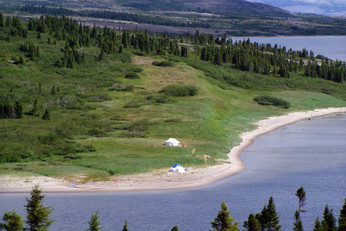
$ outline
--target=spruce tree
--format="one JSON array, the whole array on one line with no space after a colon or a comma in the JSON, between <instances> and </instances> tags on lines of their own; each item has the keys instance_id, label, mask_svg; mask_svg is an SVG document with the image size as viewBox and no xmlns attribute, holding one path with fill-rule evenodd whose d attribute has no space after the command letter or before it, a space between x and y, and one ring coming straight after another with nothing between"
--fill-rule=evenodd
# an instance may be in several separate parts
<instances>
[{"instance_id":1,"label":"spruce tree","mask_svg":"<svg viewBox=\"0 0 346 231\"><path fill-rule=\"evenodd\" d=\"M42 117L43 120L50 120L50 115L48 109L46 109L45 112Z\"/></svg>"},{"instance_id":2,"label":"spruce tree","mask_svg":"<svg viewBox=\"0 0 346 231\"><path fill-rule=\"evenodd\" d=\"M173 231L179 231L178 226L176 225L170 230Z\"/></svg>"},{"instance_id":3,"label":"spruce tree","mask_svg":"<svg viewBox=\"0 0 346 231\"><path fill-rule=\"evenodd\" d=\"M52 212L52 208L50 207L43 206L43 200L45 196L43 195L41 190L38 185L35 185L32 190L30 194L32 198L26 198L27 202L26 209L27 213L27 218L26 223L27 223L29 227L28 228L29 231L47 231L49 226L55 221L49 218Z\"/></svg>"},{"instance_id":4,"label":"spruce tree","mask_svg":"<svg viewBox=\"0 0 346 231\"><path fill-rule=\"evenodd\" d=\"M22 106L19 101L16 101L14 108L15 114L16 114L16 118L22 118L23 114L23 110Z\"/></svg>"},{"instance_id":5,"label":"spruce tree","mask_svg":"<svg viewBox=\"0 0 346 231\"><path fill-rule=\"evenodd\" d=\"M246 229L244 230L251 231L261 231L261 227L258 220L256 218L252 212L250 215L249 213L248 221L245 221L243 227Z\"/></svg>"},{"instance_id":6,"label":"spruce tree","mask_svg":"<svg viewBox=\"0 0 346 231\"><path fill-rule=\"evenodd\" d=\"M98 220L98 210L96 213L92 214L90 221L88 222L89 226L88 231L98 231L102 228L100 226L99 228L100 222Z\"/></svg>"},{"instance_id":7,"label":"spruce tree","mask_svg":"<svg viewBox=\"0 0 346 231\"><path fill-rule=\"evenodd\" d=\"M267 222L268 231L277 231L281 230L281 225L279 225L279 219L277 214L275 205L271 196L269 199L269 201L267 206L267 210L266 212L268 221Z\"/></svg>"},{"instance_id":8,"label":"spruce tree","mask_svg":"<svg viewBox=\"0 0 346 231\"><path fill-rule=\"evenodd\" d=\"M329 210L328 205L326 205L324 211L323 215L323 219L321 223L323 230L324 231L335 231L337 229L335 224L336 222L336 221L332 212L332 210Z\"/></svg>"},{"instance_id":9,"label":"spruce tree","mask_svg":"<svg viewBox=\"0 0 346 231\"><path fill-rule=\"evenodd\" d=\"M218 231L238 231L238 224L236 221L234 224L234 218L231 217L229 212L227 206L223 200L221 204L221 209L216 217L213 222L211 222L213 230Z\"/></svg>"},{"instance_id":10,"label":"spruce tree","mask_svg":"<svg viewBox=\"0 0 346 231\"><path fill-rule=\"evenodd\" d=\"M302 222L300 218L300 214L297 210L295 213L295 221L293 229L293 231L303 231L303 229Z\"/></svg>"},{"instance_id":11,"label":"spruce tree","mask_svg":"<svg viewBox=\"0 0 346 231\"><path fill-rule=\"evenodd\" d=\"M123 227L122 231L128 231L127 222L125 219L125 223Z\"/></svg>"},{"instance_id":12,"label":"spruce tree","mask_svg":"<svg viewBox=\"0 0 346 231\"><path fill-rule=\"evenodd\" d=\"M18 213L14 210L10 211L12 212L5 212L3 216L3 219L5 222L0 223L0 230L13 231L19 231L23 230L24 226L24 224L21 216L17 214Z\"/></svg>"},{"instance_id":13,"label":"spruce tree","mask_svg":"<svg viewBox=\"0 0 346 231\"><path fill-rule=\"evenodd\" d=\"M338 231L345 231L346 229L346 197L344 200L344 204L341 210L340 209L340 214L338 220Z\"/></svg>"},{"instance_id":14,"label":"spruce tree","mask_svg":"<svg viewBox=\"0 0 346 231\"><path fill-rule=\"evenodd\" d=\"M313 231L323 231L323 229L321 225L321 223L317 217L314 224L314 227Z\"/></svg>"},{"instance_id":15,"label":"spruce tree","mask_svg":"<svg viewBox=\"0 0 346 231\"><path fill-rule=\"evenodd\" d=\"M5 23L4 17L2 13L0 13L0 27L4 27Z\"/></svg>"}]
</instances>

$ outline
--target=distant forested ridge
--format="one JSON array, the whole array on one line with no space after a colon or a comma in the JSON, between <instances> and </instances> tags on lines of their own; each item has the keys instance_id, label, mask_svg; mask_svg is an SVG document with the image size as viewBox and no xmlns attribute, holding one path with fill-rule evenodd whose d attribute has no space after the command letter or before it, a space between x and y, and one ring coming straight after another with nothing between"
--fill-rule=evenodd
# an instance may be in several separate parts
<instances>
[{"instance_id":1,"label":"distant forested ridge","mask_svg":"<svg viewBox=\"0 0 346 231\"><path fill-rule=\"evenodd\" d=\"M74 16L79 16L110 19L119 20L130 21L140 23L169 26L180 27L206 28L210 28L212 26L206 22L201 21L197 22L191 21L179 21L171 19L166 17L152 16L140 14L126 13L122 12L100 11L79 11L71 10L63 8L53 8L42 6L25 6L20 8L21 11L26 12L33 14L38 14L36 13L43 14L59 15Z\"/></svg>"}]
</instances>

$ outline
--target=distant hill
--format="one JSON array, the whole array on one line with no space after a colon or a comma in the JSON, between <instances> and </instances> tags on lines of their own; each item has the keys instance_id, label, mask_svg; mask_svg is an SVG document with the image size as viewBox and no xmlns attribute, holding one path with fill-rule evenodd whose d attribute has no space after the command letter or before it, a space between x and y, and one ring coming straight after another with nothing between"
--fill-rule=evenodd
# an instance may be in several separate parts
<instances>
[{"instance_id":1,"label":"distant hill","mask_svg":"<svg viewBox=\"0 0 346 231\"><path fill-rule=\"evenodd\" d=\"M31 17L43 14L54 15L65 15L76 19L89 25L107 26L113 28L118 28L135 30L138 29L161 33L164 32L172 34L193 33L197 30L200 32L208 34L234 36L275 36L282 35L289 36L298 35L303 36L310 35L346 35L346 19L326 16L303 14L295 14L285 10L265 4L252 2L241 0L216 0L212 1L202 0L163 0L159 1L153 0L114 0L110 1L98 0L91 1L63 0L59 1L51 0L32 1L22 0L6 0L0 2L0 8L3 14L18 15L24 17Z\"/></svg>"},{"instance_id":2,"label":"distant hill","mask_svg":"<svg viewBox=\"0 0 346 231\"><path fill-rule=\"evenodd\" d=\"M185 11L183 10L190 11L202 12L206 13L219 14L231 16L230 14L238 16L240 15L245 16L287 16L291 14L289 12L266 4L258 3L253 3L242 0L216 0L212 1L206 0L164 0L159 2L155 0L134 0L126 1L118 0L117 2L125 6L143 10Z\"/></svg>"}]
</instances>

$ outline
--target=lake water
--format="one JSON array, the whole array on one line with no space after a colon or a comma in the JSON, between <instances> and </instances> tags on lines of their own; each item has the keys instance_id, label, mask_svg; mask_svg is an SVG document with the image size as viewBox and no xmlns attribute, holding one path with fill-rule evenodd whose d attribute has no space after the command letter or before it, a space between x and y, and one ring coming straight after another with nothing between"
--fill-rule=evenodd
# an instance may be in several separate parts
<instances>
[{"instance_id":1,"label":"lake water","mask_svg":"<svg viewBox=\"0 0 346 231\"><path fill-rule=\"evenodd\" d=\"M340 61L346 61L346 36L292 36L288 37L251 37L250 40L252 42L257 42L263 44L271 43L272 45L277 44L282 46L286 46L287 49L291 48L294 50L300 50L305 49L313 51L315 56L319 54L324 55L324 56L334 60L338 59ZM233 41L240 39L240 40L247 39L247 37L238 38L233 38L232 37Z\"/></svg>"},{"instance_id":2,"label":"lake water","mask_svg":"<svg viewBox=\"0 0 346 231\"><path fill-rule=\"evenodd\" d=\"M317 216L321 219L325 204L333 209L336 219L346 196L346 114L316 118L299 122L279 129L256 139L253 144L243 152L242 157L248 168L239 174L207 186L193 189L183 190L123 193L68 193L60 194L52 193L46 194L45 204L54 206L53 216L55 221L50 230L86 230L92 213L99 210L99 216L103 230L121 230L125 220L129 221L128 226L130 231L143 230L158 231L169 230L176 224L181 231L202 231L211 229L210 223L215 217L220 209L221 200L225 200L231 211L231 216L235 218L241 228L249 213L256 213L261 211L264 205L268 202L269 196L273 196L280 219L280 223L284 230L292 230L293 217L298 205L298 200L295 195L296 190L301 186L305 188L307 200L304 208L308 211L302 214L303 225L305 230L312 230L314 221ZM0 214L13 208L25 217L24 207L26 194L0 194Z\"/></svg>"}]
</instances>

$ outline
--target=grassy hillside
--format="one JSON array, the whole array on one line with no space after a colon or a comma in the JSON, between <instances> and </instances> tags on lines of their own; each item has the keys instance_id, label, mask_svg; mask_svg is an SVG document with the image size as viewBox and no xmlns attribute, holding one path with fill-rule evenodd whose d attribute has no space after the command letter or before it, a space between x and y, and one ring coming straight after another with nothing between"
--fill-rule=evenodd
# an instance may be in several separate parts
<instances>
[{"instance_id":1,"label":"grassy hillside","mask_svg":"<svg viewBox=\"0 0 346 231\"><path fill-rule=\"evenodd\" d=\"M110 31L108 35L108 29L96 29L98 36L90 40L90 46L82 45L82 36L79 41L79 45L74 44L72 37L79 37L77 31L87 30L80 27L64 38L62 29L59 40L54 34L61 29L52 31L47 26L46 30L40 33L36 30L27 30L27 38L10 34L15 27L0 26L0 103L9 104L13 109L17 101L22 105L23 113L22 118L0 118L0 174L14 173L35 174L73 179L103 179L112 175L141 173L163 168L168 168L177 162L185 167L194 166L204 166L203 154L207 154L215 158L225 158L230 148L240 142L238 135L247 130L254 128L253 122L272 116L284 114L288 112L333 106L338 107L346 106L345 83L337 83L317 78L305 78L300 72L291 74L291 79L279 78L274 75L261 75L235 69L229 64L217 65L201 60L192 43L186 38L188 53L187 58L169 53L171 38L160 39L162 35L151 35L150 41L166 41L168 45L160 52L136 48L122 39L124 31ZM289 109L260 105L252 99L262 94L287 100L291 105ZM174 86L182 89L193 88L197 91L187 96L173 96L168 93L159 93L166 86ZM164 146L164 141L173 136L188 147L177 148ZM33 58L32 53L19 49L26 42L30 42L40 53ZM73 68L68 66L69 52L78 52L83 58L79 64L74 55ZM146 38L144 32L128 32L132 36L139 38ZM47 108L50 115L50 120L41 119ZM157 65L163 60L168 61L169 65ZM108 36L113 36L113 43L107 43ZM36 99L38 109L33 113ZM28 25L21 23L21 27L26 29ZM322 93L327 88L329 95ZM216 164L210 160L209 165Z\"/></svg>"}]
</instances>

